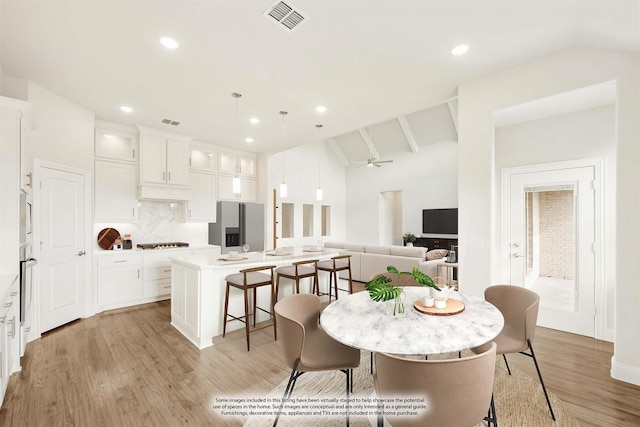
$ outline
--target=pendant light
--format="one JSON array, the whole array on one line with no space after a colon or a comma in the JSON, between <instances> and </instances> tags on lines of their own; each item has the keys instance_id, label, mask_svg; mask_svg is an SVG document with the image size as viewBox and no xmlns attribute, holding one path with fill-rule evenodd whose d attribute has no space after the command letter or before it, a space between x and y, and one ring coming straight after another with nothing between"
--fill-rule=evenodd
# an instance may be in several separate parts
<instances>
[{"instance_id":1,"label":"pendant light","mask_svg":"<svg viewBox=\"0 0 640 427\"><path fill-rule=\"evenodd\" d=\"M239 157L237 157L236 162L235 169L236 173L232 181L232 192L239 198L241 195L241 181L239 175L239 168L238 161ZM239 137L239 129L238 106L238 99L242 96L240 93L234 92L231 97L235 98L235 107L236 129L236 140L239 140L238 135Z\"/></svg>"},{"instance_id":2,"label":"pendant light","mask_svg":"<svg viewBox=\"0 0 640 427\"><path fill-rule=\"evenodd\" d=\"M323 190L320 184L321 180L320 179L320 173L321 169L320 164L320 157L319 155L317 156L318 160L318 186L316 190L316 200L318 201L322 201L323 199ZM320 131L323 126L322 124L316 124L316 127L318 131L318 136L319 144L323 143L322 142L320 136Z\"/></svg>"},{"instance_id":3,"label":"pendant light","mask_svg":"<svg viewBox=\"0 0 640 427\"><path fill-rule=\"evenodd\" d=\"M284 122L285 116L289 113L286 111L280 111L279 113L282 117L282 143L283 147L282 156L282 176L283 176L281 185L280 186L280 198L287 198L287 185L285 182L285 157L284 159L285 152L284 147L285 149L284 132Z\"/></svg>"}]
</instances>

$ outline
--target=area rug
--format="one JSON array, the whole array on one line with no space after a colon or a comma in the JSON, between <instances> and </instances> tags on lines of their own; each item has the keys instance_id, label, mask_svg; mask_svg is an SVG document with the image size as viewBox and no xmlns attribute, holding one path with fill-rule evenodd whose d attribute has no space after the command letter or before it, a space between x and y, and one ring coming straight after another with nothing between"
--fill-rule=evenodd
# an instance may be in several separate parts
<instances>
[{"instance_id":1,"label":"area rug","mask_svg":"<svg viewBox=\"0 0 640 427\"><path fill-rule=\"evenodd\" d=\"M504 427L544 427L549 426L576 427L580 424L567 412L559 398L548 392L556 418L555 422L551 419L544 395L538 380L512 367L512 373L510 377L501 357L496 360L496 371L494 383L494 397L499 426ZM299 377L291 398L297 400L297 405L292 409L306 415L281 416L277 426L345 426L345 417L341 415L323 415L328 412L317 406L321 403L330 407L334 401L338 402L345 397L345 374L339 372L328 372L307 373ZM362 402L372 401L375 396L373 389L373 377L370 373L370 353L363 351L360 366L354 372L354 384L352 398L358 399ZM274 419L272 414L261 416L250 416L246 418L245 427L255 427L272 426ZM285 378L273 391L263 398L263 408L268 407L268 402L277 402L281 397L289 379ZM357 427L375 426L375 415L350 415L350 425ZM306 399L309 404L301 403ZM478 427L487 424L481 422ZM272 403L272 408L277 407Z\"/></svg>"}]
</instances>

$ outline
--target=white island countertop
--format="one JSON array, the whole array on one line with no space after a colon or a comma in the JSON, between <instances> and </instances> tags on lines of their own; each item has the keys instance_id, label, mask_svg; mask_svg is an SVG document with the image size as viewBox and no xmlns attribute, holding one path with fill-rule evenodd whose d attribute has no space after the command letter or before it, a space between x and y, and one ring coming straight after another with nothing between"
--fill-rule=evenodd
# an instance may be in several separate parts
<instances>
[{"instance_id":1,"label":"white island countertop","mask_svg":"<svg viewBox=\"0 0 640 427\"><path fill-rule=\"evenodd\" d=\"M212 338L222 334L224 321L223 317L226 285L225 279L227 275L236 273L243 269L261 266L285 266L297 261L317 259L325 260L338 255L338 251L334 249L315 250L308 247L283 248L283 253L276 254L274 251L238 253L238 259L230 259L229 254L219 255L218 251L192 255L181 255L177 253L171 257L171 278L172 282L171 309L171 324L200 349L213 345ZM243 292L232 288L229 297L229 314L244 316ZM269 287L257 288L257 302L259 307L269 308L271 295ZM280 286L280 298L290 293L293 287L290 279L282 279ZM244 327L243 322L233 321L227 324L227 332ZM302 279L301 287L311 292L311 279ZM257 317L258 322L269 320L269 315L258 310ZM327 278L326 274L320 277L320 288L326 287Z\"/></svg>"},{"instance_id":2,"label":"white island countertop","mask_svg":"<svg viewBox=\"0 0 640 427\"><path fill-rule=\"evenodd\" d=\"M338 252L334 249L328 249L314 250L301 247L297 248L286 248L281 252L277 253L273 251L238 253L236 259L227 254L206 253L181 256L178 254L170 259L175 263L189 268L208 269L225 269L232 268L237 270L247 268L266 265L281 265L303 260L308 259L322 258L325 259L331 256L337 256Z\"/></svg>"}]
</instances>

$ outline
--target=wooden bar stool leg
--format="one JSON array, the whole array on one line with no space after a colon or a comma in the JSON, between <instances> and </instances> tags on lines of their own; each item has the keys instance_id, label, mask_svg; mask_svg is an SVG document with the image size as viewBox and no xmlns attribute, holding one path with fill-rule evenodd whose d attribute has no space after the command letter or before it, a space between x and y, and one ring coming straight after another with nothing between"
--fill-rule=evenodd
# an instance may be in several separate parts
<instances>
[{"instance_id":1,"label":"wooden bar stool leg","mask_svg":"<svg viewBox=\"0 0 640 427\"><path fill-rule=\"evenodd\" d=\"M337 301L339 297L338 294L338 278L337 271L334 270L333 272L334 278L334 283L336 298Z\"/></svg>"},{"instance_id":2,"label":"wooden bar stool leg","mask_svg":"<svg viewBox=\"0 0 640 427\"><path fill-rule=\"evenodd\" d=\"M300 280L298 276L296 276L295 281L295 291L298 295L300 293L299 282Z\"/></svg>"},{"instance_id":3,"label":"wooden bar stool leg","mask_svg":"<svg viewBox=\"0 0 640 427\"><path fill-rule=\"evenodd\" d=\"M332 291L332 272L329 272L329 301L331 301Z\"/></svg>"},{"instance_id":4,"label":"wooden bar stool leg","mask_svg":"<svg viewBox=\"0 0 640 427\"><path fill-rule=\"evenodd\" d=\"M316 270L314 277L313 285L313 289L312 293L314 293L319 297L319 283L318 274Z\"/></svg>"},{"instance_id":5,"label":"wooden bar stool leg","mask_svg":"<svg viewBox=\"0 0 640 427\"><path fill-rule=\"evenodd\" d=\"M353 293L352 280L352 274L350 266L349 266L348 270L349 278L349 293L351 294Z\"/></svg>"},{"instance_id":6,"label":"wooden bar stool leg","mask_svg":"<svg viewBox=\"0 0 640 427\"><path fill-rule=\"evenodd\" d=\"M247 350L250 351L250 340L249 333L250 335L249 327L250 329L249 322L249 313L248 294L247 289L245 286L243 290L244 296L245 320L245 329L247 345Z\"/></svg>"},{"instance_id":7,"label":"wooden bar stool leg","mask_svg":"<svg viewBox=\"0 0 640 427\"><path fill-rule=\"evenodd\" d=\"M255 286L253 289L253 323L254 329L256 325L257 307L257 289Z\"/></svg>"},{"instance_id":8,"label":"wooden bar stool leg","mask_svg":"<svg viewBox=\"0 0 640 427\"><path fill-rule=\"evenodd\" d=\"M271 296L272 294L271 301L271 316L273 324L274 334L274 340L277 341L277 333L276 320L275 311L274 307L276 299L274 297L274 286L272 281L271 286Z\"/></svg>"},{"instance_id":9,"label":"wooden bar stool leg","mask_svg":"<svg viewBox=\"0 0 640 427\"><path fill-rule=\"evenodd\" d=\"M223 334L223 338L224 337L226 333L226 329L228 314L229 289L230 287L227 281L226 286L225 298L224 311Z\"/></svg>"},{"instance_id":10,"label":"wooden bar stool leg","mask_svg":"<svg viewBox=\"0 0 640 427\"><path fill-rule=\"evenodd\" d=\"M279 297L279 287L280 275L278 273L276 280L275 293L276 301Z\"/></svg>"}]
</instances>

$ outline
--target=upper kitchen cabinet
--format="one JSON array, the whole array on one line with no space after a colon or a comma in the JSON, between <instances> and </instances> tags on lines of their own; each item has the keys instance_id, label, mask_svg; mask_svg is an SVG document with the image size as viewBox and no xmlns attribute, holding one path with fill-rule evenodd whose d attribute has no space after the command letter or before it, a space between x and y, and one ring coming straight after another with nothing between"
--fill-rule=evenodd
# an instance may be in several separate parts
<instances>
[{"instance_id":1,"label":"upper kitchen cabinet","mask_svg":"<svg viewBox=\"0 0 640 427\"><path fill-rule=\"evenodd\" d=\"M256 160L255 156L229 153L221 153L219 155L219 170L220 174L238 175L244 177L255 178L257 174Z\"/></svg>"},{"instance_id":2,"label":"upper kitchen cabinet","mask_svg":"<svg viewBox=\"0 0 640 427\"><path fill-rule=\"evenodd\" d=\"M212 173L216 173L218 169L217 165L218 163L218 155L216 151L208 147L203 143L192 142L191 146L190 167L192 171L199 171Z\"/></svg>"},{"instance_id":3,"label":"upper kitchen cabinet","mask_svg":"<svg viewBox=\"0 0 640 427\"><path fill-rule=\"evenodd\" d=\"M30 103L12 98L4 97L0 97L3 113L1 125L3 133L6 137L18 150L19 162L15 164L19 167L19 183L20 187L24 192L31 193L33 183L32 162L29 146L29 132L34 131L33 109Z\"/></svg>"},{"instance_id":4,"label":"upper kitchen cabinet","mask_svg":"<svg viewBox=\"0 0 640 427\"><path fill-rule=\"evenodd\" d=\"M94 182L95 188L94 194L95 208L95 221L137 222L137 215L138 201L136 195L137 166L133 164L96 160L95 163L95 178Z\"/></svg>"},{"instance_id":5,"label":"upper kitchen cabinet","mask_svg":"<svg viewBox=\"0 0 640 427\"><path fill-rule=\"evenodd\" d=\"M135 128L119 124L96 120L95 139L95 156L101 158L132 162L136 162L138 153L137 147L138 143Z\"/></svg>"},{"instance_id":6,"label":"upper kitchen cabinet","mask_svg":"<svg viewBox=\"0 0 640 427\"><path fill-rule=\"evenodd\" d=\"M186 200L190 199L189 178L189 165L190 154L189 140L192 138L139 126L140 134L140 176L139 197L145 199L159 199Z\"/></svg>"}]
</instances>

